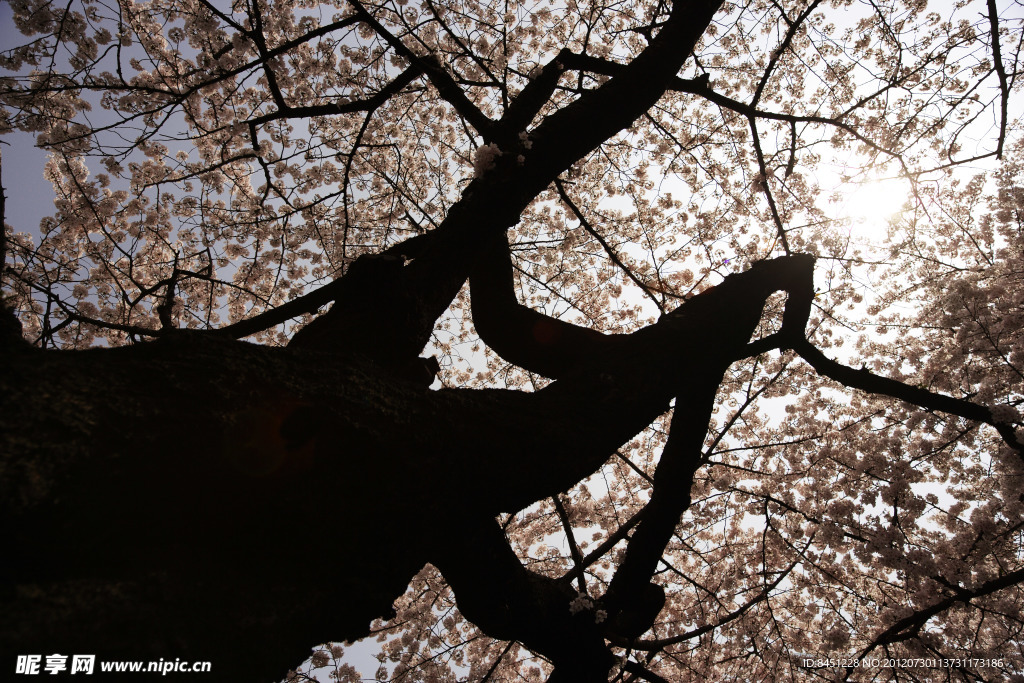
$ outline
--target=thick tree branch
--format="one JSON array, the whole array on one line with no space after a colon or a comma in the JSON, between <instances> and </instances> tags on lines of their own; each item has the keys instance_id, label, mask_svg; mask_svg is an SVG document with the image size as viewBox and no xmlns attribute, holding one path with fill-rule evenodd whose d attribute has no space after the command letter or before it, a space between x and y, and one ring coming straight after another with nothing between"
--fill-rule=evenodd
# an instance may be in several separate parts
<instances>
[{"instance_id":1,"label":"thick tree branch","mask_svg":"<svg viewBox=\"0 0 1024 683\"><path fill-rule=\"evenodd\" d=\"M482 340L503 358L523 368L551 378L565 377L582 367L595 365L599 359L611 352L614 344L621 341L621 337L610 336L542 314L519 303L516 297L510 251L506 236L502 234L494 234L470 278L470 292L474 325Z\"/></svg>"},{"instance_id":2,"label":"thick tree branch","mask_svg":"<svg viewBox=\"0 0 1024 683\"><path fill-rule=\"evenodd\" d=\"M513 154L504 154L495 168L473 180L439 226L437 240L408 267L394 274L395 281L377 291L374 305L339 301L339 314L348 330L360 330L365 339L403 339L402 349L393 349L412 360L429 340L436 319L444 313L475 266L478 253L488 242L488 236L505 230L516 223L522 210L563 171L645 113L662 95L718 9L720 0L699 0L693 3L673 5L672 15L650 45L615 77L548 117L531 133L531 146L520 165ZM381 33L398 52L409 50L380 26ZM378 31L378 25L364 8L359 15ZM382 319L380 311L385 309L389 314ZM370 354L379 352L367 347Z\"/></svg>"},{"instance_id":3,"label":"thick tree branch","mask_svg":"<svg viewBox=\"0 0 1024 683\"><path fill-rule=\"evenodd\" d=\"M1001 160L1008 122L1008 105L1010 94L1010 86L1001 53L1001 47L998 10L995 0L987 0L988 17L990 25L991 46L994 65L999 81L1000 95L1000 113L999 132L996 153L996 158Z\"/></svg>"},{"instance_id":4,"label":"thick tree branch","mask_svg":"<svg viewBox=\"0 0 1024 683\"><path fill-rule=\"evenodd\" d=\"M598 88L585 92L574 102L548 117L534 131L536 163L527 163L543 180L545 186L573 163L630 125L660 99L692 51L721 4L720 0L694 0L693 2L672 4L670 16L659 33L641 53Z\"/></svg>"},{"instance_id":5,"label":"thick tree branch","mask_svg":"<svg viewBox=\"0 0 1024 683\"><path fill-rule=\"evenodd\" d=\"M676 395L676 404L669 430L669 436L654 476L654 489L641 522L629 542L626 554L609 586L605 599L613 624L618 620L630 624L622 632L628 637L634 637L650 628L658 610L647 610L654 587L649 582L681 516L689 506L693 477L703 462L703 444L722 376L736 357L735 348L704 351L701 365L690 370ZM762 304L768 293L763 287L786 288L789 292L781 339L789 335L802 337L813 289L813 258L795 257L760 264L743 275L749 277L746 295ZM738 305L734 310L751 329L756 322L753 310L743 311ZM753 279L759 271L774 273L770 285L758 283ZM719 287L734 287L742 276L733 276Z\"/></svg>"},{"instance_id":6,"label":"thick tree branch","mask_svg":"<svg viewBox=\"0 0 1024 683\"><path fill-rule=\"evenodd\" d=\"M503 135L507 137L526 129L547 102L557 87L560 77L575 54L567 48L563 48L554 58L544 65L539 74L529 81L510 104L499 124Z\"/></svg>"},{"instance_id":7,"label":"thick tree branch","mask_svg":"<svg viewBox=\"0 0 1024 683\"><path fill-rule=\"evenodd\" d=\"M636 334L620 337L612 356L599 364L615 377L626 375L647 383L652 395L656 386L676 397L676 407L670 428L670 434L654 478L654 492L604 598L609 615L609 629L621 638L634 638L650 628L665 599L659 587L649 582L682 514L688 506L693 476L701 462L702 447L721 377L732 362L746 353L746 342L759 319L765 298L781 287L791 292L783 327L787 334L800 335L807 317L809 294L812 290L813 258L800 256L762 263L689 301L653 327ZM638 358L661 358L660 380L653 378ZM538 393L543 394L574 384L568 379ZM732 320L723 323L717 313L725 308L732 311ZM716 315L717 328L710 329L701 322ZM682 356L673 362L665 358L672 352Z\"/></svg>"},{"instance_id":8,"label":"thick tree branch","mask_svg":"<svg viewBox=\"0 0 1024 683\"><path fill-rule=\"evenodd\" d=\"M570 587L556 580L533 573L524 567L509 546L500 528L492 518L467 526L452 535L453 540L432 555L431 562L438 567L454 591L460 612L491 637L504 640L518 640L528 647L545 655L555 666L557 674L567 680L590 681L605 680L615 658L605 645L592 609L572 613L570 605L577 595Z\"/></svg>"},{"instance_id":9,"label":"thick tree branch","mask_svg":"<svg viewBox=\"0 0 1024 683\"><path fill-rule=\"evenodd\" d=\"M702 464L702 449L721 378L732 359L722 358L716 363L708 363L688 379L686 388L678 393L667 441L654 477L654 487L650 501L645 508L643 519L629 541L624 559L620 563L605 595L605 601L613 623L620 621L630 624L622 635L635 638L650 628L660 608L637 613L636 606L646 606L655 590L650 581L683 513L690 506L693 477Z\"/></svg>"},{"instance_id":10,"label":"thick tree branch","mask_svg":"<svg viewBox=\"0 0 1024 683\"><path fill-rule=\"evenodd\" d=\"M251 317L212 331L213 333L239 339L251 335L305 314L314 312L338 298L345 296L358 296L358 292L346 293L346 288L357 287L343 276L335 280L297 298ZM435 233L423 233L404 240L375 255L368 255L370 259L381 259L395 261L415 258L429 241L434 237Z\"/></svg>"},{"instance_id":11,"label":"thick tree branch","mask_svg":"<svg viewBox=\"0 0 1024 683\"><path fill-rule=\"evenodd\" d=\"M587 592L583 559L580 549L575 537L570 519L563 503L558 495L552 497L552 501L566 537L572 559L574 569L572 573L576 575L578 582L578 589L580 593L586 594Z\"/></svg>"}]
</instances>

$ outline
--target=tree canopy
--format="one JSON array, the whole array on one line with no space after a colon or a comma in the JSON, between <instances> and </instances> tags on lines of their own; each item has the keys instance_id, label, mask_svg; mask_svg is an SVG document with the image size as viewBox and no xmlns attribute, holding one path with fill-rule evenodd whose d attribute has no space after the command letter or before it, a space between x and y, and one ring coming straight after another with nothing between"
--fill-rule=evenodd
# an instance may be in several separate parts
<instances>
[{"instance_id":1,"label":"tree canopy","mask_svg":"<svg viewBox=\"0 0 1024 683\"><path fill-rule=\"evenodd\" d=\"M43 148L55 207L38 225L4 225L0 493L11 560L4 569L2 642L25 648L91 648L116 655L207 658L247 679L280 679L320 642L306 673L359 681L340 643L374 634L383 644L380 680L947 680L1024 677L1024 431L1024 145L1018 115L1024 16L1020 3L991 0L670 1L282 0L8 0L21 40L0 55L0 132ZM0 211L29 198L9 195Z\"/></svg>"}]
</instances>

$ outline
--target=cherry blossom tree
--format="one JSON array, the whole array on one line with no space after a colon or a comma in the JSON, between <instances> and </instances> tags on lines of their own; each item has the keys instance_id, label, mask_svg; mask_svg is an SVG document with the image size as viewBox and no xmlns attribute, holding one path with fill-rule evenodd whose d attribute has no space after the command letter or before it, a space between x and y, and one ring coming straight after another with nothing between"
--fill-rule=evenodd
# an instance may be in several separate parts
<instances>
[{"instance_id":1,"label":"cherry blossom tree","mask_svg":"<svg viewBox=\"0 0 1024 683\"><path fill-rule=\"evenodd\" d=\"M2 51L1 131L45 149L55 208L38 226L4 224L1 416L4 652L205 660L237 680L301 679L329 671L337 680L359 680L342 643L374 635L382 644L380 680L1003 680L1024 674L1024 471L1020 408L1024 383L1024 152L1016 120L1024 17L1019 2L717 1L247 0L9 0L23 42ZM877 204L882 180L899 184L906 200L897 215L861 220L840 206Z\"/></svg>"}]
</instances>

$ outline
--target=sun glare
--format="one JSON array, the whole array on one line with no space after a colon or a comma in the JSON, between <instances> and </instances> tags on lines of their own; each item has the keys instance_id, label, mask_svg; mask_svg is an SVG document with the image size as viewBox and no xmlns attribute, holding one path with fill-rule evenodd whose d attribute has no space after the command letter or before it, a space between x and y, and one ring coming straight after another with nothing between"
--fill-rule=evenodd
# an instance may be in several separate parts
<instances>
[{"instance_id":1,"label":"sun glare","mask_svg":"<svg viewBox=\"0 0 1024 683\"><path fill-rule=\"evenodd\" d=\"M850 233L876 241L886 239L889 223L902 212L909 198L909 189L905 181L897 179L864 181L844 192L839 202L842 217L850 220Z\"/></svg>"}]
</instances>

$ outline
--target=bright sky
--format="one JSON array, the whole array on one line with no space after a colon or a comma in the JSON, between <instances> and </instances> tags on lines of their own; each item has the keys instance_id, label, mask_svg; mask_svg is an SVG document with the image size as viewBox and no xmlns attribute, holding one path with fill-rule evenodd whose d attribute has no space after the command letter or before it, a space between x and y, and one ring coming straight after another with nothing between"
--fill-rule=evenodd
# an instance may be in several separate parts
<instances>
[{"instance_id":1,"label":"bright sky","mask_svg":"<svg viewBox=\"0 0 1024 683\"><path fill-rule=\"evenodd\" d=\"M51 213L53 209L53 195L51 185L43 177L43 170L47 157L46 153L35 147L32 136L24 133L11 133L0 138L0 158L2 162L2 182L6 197L4 220L13 227L15 232L35 232L42 217ZM11 6L4 1L0 6L0 51L24 42L25 38L18 32L13 23Z\"/></svg>"},{"instance_id":2,"label":"bright sky","mask_svg":"<svg viewBox=\"0 0 1024 683\"><path fill-rule=\"evenodd\" d=\"M878 242L886 239L888 222L899 214L910 197L909 185L906 180L889 178L863 182L846 188L839 201L834 203L829 211L836 218L848 218L851 222L851 233L858 237L874 242Z\"/></svg>"}]
</instances>

